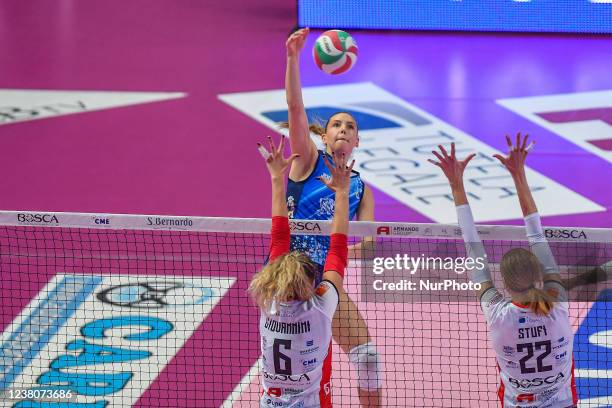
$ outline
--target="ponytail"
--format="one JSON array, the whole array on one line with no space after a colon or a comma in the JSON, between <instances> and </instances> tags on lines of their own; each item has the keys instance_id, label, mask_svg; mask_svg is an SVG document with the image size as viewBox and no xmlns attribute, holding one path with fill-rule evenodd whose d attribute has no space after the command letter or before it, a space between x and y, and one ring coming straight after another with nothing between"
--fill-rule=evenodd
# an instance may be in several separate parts
<instances>
[{"instance_id":1,"label":"ponytail","mask_svg":"<svg viewBox=\"0 0 612 408\"><path fill-rule=\"evenodd\" d=\"M531 311L538 315L548 315L552 309L554 302L553 298L547 293L540 289L535 287L531 287L527 292L527 296L529 300L528 305Z\"/></svg>"}]
</instances>

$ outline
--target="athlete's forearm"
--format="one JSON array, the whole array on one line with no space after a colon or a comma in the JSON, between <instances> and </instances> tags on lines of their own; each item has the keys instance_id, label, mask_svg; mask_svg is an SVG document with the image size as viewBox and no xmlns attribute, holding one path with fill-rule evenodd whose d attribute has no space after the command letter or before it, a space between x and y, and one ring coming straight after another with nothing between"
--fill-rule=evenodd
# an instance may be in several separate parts
<instances>
[{"instance_id":1,"label":"athlete's forearm","mask_svg":"<svg viewBox=\"0 0 612 408\"><path fill-rule=\"evenodd\" d=\"M555 274L559 273L559 268L556 263L555 259L547 240L544 234L539 214L535 211L524 218L526 229L526 235L527 235L532 253L537 257L542 266L544 275Z\"/></svg>"},{"instance_id":2,"label":"athlete's forearm","mask_svg":"<svg viewBox=\"0 0 612 408\"><path fill-rule=\"evenodd\" d=\"M538 211L529 186L527 180L526 175L524 170L514 175L513 174L513 178L517 194L518 195L521 208L524 218L530 214L535 213Z\"/></svg>"},{"instance_id":3,"label":"athlete's forearm","mask_svg":"<svg viewBox=\"0 0 612 408\"><path fill-rule=\"evenodd\" d=\"M460 180L450 184L455 206L467 205L468 201L464 185L462 180Z\"/></svg>"},{"instance_id":4,"label":"athlete's forearm","mask_svg":"<svg viewBox=\"0 0 612 408\"><path fill-rule=\"evenodd\" d=\"M349 214L349 191L341 191L335 193L335 204L334 215L332 225L332 233L339 233L347 235L348 234Z\"/></svg>"},{"instance_id":5,"label":"athlete's forearm","mask_svg":"<svg viewBox=\"0 0 612 408\"><path fill-rule=\"evenodd\" d=\"M492 281L491 274L488 263L485 250L474 223L473 216L469 205L465 204L456 207L458 220L462 233L466 248L467 256L475 261L475 267L468 271L470 279L475 283L480 283Z\"/></svg>"},{"instance_id":6,"label":"athlete's forearm","mask_svg":"<svg viewBox=\"0 0 612 408\"><path fill-rule=\"evenodd\" d=\"M302 96L299 67L299 56L288 56L287 60L285 84L287 104L290 112L295 109L303 109L304 107Z\"/></svg>"},{"instance_id":7,"label":"athlete's forearm","mask_svg":"<svg viewBox=\"0 0 612 408\"><path fill-rule=\"evenodd\" d=\"M300 80L299 67L299 56L289 56L287 59L287 66L285 84L288 109L288 122L290 143L292 152L301 156L296 162L308 165L316 151L316 148L310 138L310 133L308 121L303 102Z\"/></svg>"},{"instance_id":8,"label":"athlete's forearm","mask_svg":"<svg viewBox=\"0 0 612 408\"><path fill-rule=\"evenodd\" d=\"M286 201L285 184L285 178L278 176L271 177L272 195L272 216L280 216L287 217L288 213Z\"/></svg>"}]
</instances>

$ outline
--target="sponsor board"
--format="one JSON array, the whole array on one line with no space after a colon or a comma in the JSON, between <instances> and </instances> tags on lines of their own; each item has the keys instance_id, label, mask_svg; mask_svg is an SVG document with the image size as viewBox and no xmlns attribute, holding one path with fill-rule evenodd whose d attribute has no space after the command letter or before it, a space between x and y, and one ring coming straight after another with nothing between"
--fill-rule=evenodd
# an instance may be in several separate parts
<instances>
[{"instance_id":1,"label":"sponsor board","mask_svg":"<svg viewBox=\"0 0 612 408\"><path fill-rule=\"evenodd\" d=\"M20 213L16 214L16 219L19 224L38 225L60 225L59 217L53 213L35 213L29 212L27 213Z\"/></svg>"},{"instance_id":2,"label":"sponsor board","mask_svg":"<svg viewBox=\"0 0 612 408\"><path fill-rule=\"evenodd\" d=\"M584 230L580 229L563 229L549 228L545 228L544 231L545 236L547 239L562 240L587 240L588 238L587 234Z\"/></svg>"},{"instance_id":3,"label":"sponsor board","mask_svg":"<svg viewBox=\"0 0 612 408\"><path fill-rule=\"evenodd\" d=\"M612 90L518 98L500 99L497 103L577 145L611 163L612 160Z\"/></svg>"},{"instance_id":4,"label":"sponsor board","mask_svg":"<svg viewBox=\"0 0 612 408\"><path fill-rule=\"evenodd\" d=\"M383 225L376 228L376 235L412 235L419 232L419 226L401 225L393 225L389 226Z\"/></svg>"},{"instance_id":5,"label":"sponsor board","mask_svg":"<svg viewBox=\"0 0 612 408\"><path fill-rule=\"evenodd\" d=\"M110 407L128 407L135 403L216 305L233 283L234 279L170 276L85 275L58 274L39 293L2 334L0 352L3 363L0 367L0 389L15 388L55 387L69 390L77 396L73 406ZM21 401L15 407L34 406L32 402Z\"/></svg>"},{"instance_id":6,"label":"sponsor board","mask_svg":"<svg viewBox=\"0 0 612 408\"><path fill-rule=\"evenodd\" d=\"M356 83L341 85L304 88L303 93L306 111L310 118L328 118L333 112L346 111L352 114L359 124L360 146L355 151L356 167L365 181L399 201L439 223L455 222L456 216L452 209L453 201L449 185L441 171L426 160L432 157L431 151L441 144L450 150L451 141L456 144L457 154L461 157L473 152L477 154L465 172L465 183L476 222L522 218L512 179L508 173L492 156L499 151L372 83ZM541 215L546 216L604 211L604 208L538 172L526 169ZM284 89L219 95L221 100L259 122L273 129L278 130L277 122L287 120L287 109Z\"/></svg>"},{"instance_id":7,"label":"sponsor board","mask_svg":"<svg viewBox=\"0 0 612 408\"><path fill-rule=\"evenodd\" d=\"M160 101L185 97L184 93L156 92L78 91L16 90L0 89L0 125L67 115L92 111Z\"/></svg>"},{"instance_id":8,"label":"sponsor board","mask_svg":"<svg viewBox=\"0 0 612 408\"><path fill-rule=\"evenodd\" d=\"M322 228L320 223L316 221L296 220L289 220L290 228L291 232L297 233L299 232L303 232L311 234L322 234Z\"/></svg>"},{"instance_id":9,"label":"sponsor board","mask_svg":"<svg viewBox=\"0 0 612 408\"><path fill-rule=\"evenodd\" d=\"M146 227L175 227L180 229L184 228L187 229L193 227L194 223L192 219L187 217L169 217L151 216L147 216L146 221Z\"/></svg>"}]
</instances>

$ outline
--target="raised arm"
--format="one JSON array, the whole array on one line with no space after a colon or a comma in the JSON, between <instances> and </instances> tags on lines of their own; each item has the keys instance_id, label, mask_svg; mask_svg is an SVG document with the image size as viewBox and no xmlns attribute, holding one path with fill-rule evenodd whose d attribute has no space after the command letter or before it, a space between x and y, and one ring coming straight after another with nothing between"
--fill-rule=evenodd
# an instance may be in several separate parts
<instances>
[{"instance_id":1,"label":"raised arm","mask_svg":"<svg viewBox=\"0 0 612 408\"><path fill-rule=\"evenodd\" d=\"M289 252L290 244L290 232L288 218L288 213L285 198L285 175L288 168L298 155L293 153L288 159L283 158L286 137L282 136L278 149L276 148L272 138L268 136L268 141L270 148L270 152L262 145L258 143L258 149L260 153L265 160L271 178L272 196L272 221L271 238L270 261L271 261L284 254Z\"/></svg>"},{"instance_id":2,"label":"raised arm","mask_svg":"<svg viewBox=\"0 0 612 408\"><path fill-rule=\"evenodd\" d=\"M472 281L481 285L477 293L479 300L488 289L493 287L491 275L486 256L485 250L475 226L472 213L469 205L463 182L463 172L469 162L476 154L470 155L462 161L457 159L455 153L455 144L452 142L450 156L441 144L438 147L441 152L431 151L439 161L429 159L430 162L441 168L448 180L450 185L457 212L458 220L466 247L467 256L473 259L481 259L482 263L476 263L483 266L468 270L469 277Z\"/></svg>"},{"instance_id":3,"label":"raised arm","mask_svg":"<svg viewBox=\"0 0 612 408\"><path fill-rule=\"evenodd\" d=\"M317 149L315 143L311 140L308 121L302 97L301 83L300 79L299 64L300 54L309 32L308 27L297 31L290 35L286 43L287 53L287 62L285 82L287 104L288 106L288 116L290 143L292 152L300 155L299 159L295 160L291 168L290 177L296 181L301 179L310 168L317 155Z\"/></svg>"},{"instance_id":4,"label":"raised arm","mask_svg":"<svg viewBox=\"0 0 612 408\"><path fill-rule=\"evenodd\" d=\"M334 156L334 165L332 166L325 157L325 164L329 169L332 176L330 180L323 177L319 178L326 186L335 192L335 204L330 241L330 245L324 267L323 279L331 281L338 288L342 287L345 269L347 264L348 250L347 238L349 221L349 202L350 180L351 173L354 161L348 167L346 164L346 158L344 154L340 157Z\"/></svg>"},{"instance_id":5,"label":"raised arm","mask_svg":"<svg viewBox=\"0 0 612 408\"><path fill-rule=\"evenodd\" d=\"M528 183L525 170L525 162L529 150L534 146L534 142L527 146L528 134L523 137L517 132L515 146L507 134L506 139L510 153L505 157L498 154L494 155L510 173L513 179L523 215L531 251L538 259L542 267L544 285L546 289L560 300L567 300L567 295L560 276L558 267L543 231L539 214Z\"/></svg>"}]
</instances>

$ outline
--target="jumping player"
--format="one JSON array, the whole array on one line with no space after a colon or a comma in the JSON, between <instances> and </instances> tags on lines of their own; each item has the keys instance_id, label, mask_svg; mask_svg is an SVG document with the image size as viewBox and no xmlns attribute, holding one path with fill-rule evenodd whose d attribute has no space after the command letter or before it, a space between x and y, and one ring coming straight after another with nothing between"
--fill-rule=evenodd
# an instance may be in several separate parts
<instances>
[{"instance_id":1,"label":"jumping player","mask_svg":"<svg viewBox=\"0 0 612 408\"><path fill-rule=\"evenodd\" d=\"M290 252L290 233L285 196L285 175L296 154L284 160L283 153L285 138L283 137L277 150L270 138L271 153L260 145L260 151L266 158L266 163L271 176L272 190L272 216L271 249L268 263L251 281L249 291L261 310L260 329L263 363L262 382L263 388L259 407L296 408L331 407L331 356L332 320L338 304L348 253L347 242L349 207L350 175L353 166L347 167L345 156L337 158L333 167L326 161L331 178L319 181L335 194L335 206L330 241L321 282L315 285L317 267L306 254L300 251Z\"/></svg>"},{"instance_id":2,"label":"jumping player","mask_svg":"<svg viewBox=\"0 0 612 408\"><path fill-rule=\"evenodd\" d=\"M285 84L288 109L288 122L291 150L300 156L291 163L287 195L287 204L289 211L289 218L317 220L330 220L333 213L333 192L321 185L317 178L331 175L324 163L325 158L332 160L332 155L350 157L354 148L359 145L358 124L348 112L338 112L330 117L324 127L309 124L302 98L299 68L299 57L309 31L307 28L294 32L286 41L287 55L287 64ZM362 407L376 407L381 406L382 385L380 357L372 341L365 322L356 306L344 290L340 290L340 302L333 323L333 338L347 354L355 369L358 379L358 394ZM371 190L363 182L357 172L353 172L350 180L349 215L352 220L355 216L359 221L374 221L374 202ZM320 280L324 261L329 247L329 238L324 236L304 235L293 235L291 242L291 249L306 252L318 267L316 282ZM311 131L320 135L326 149L320 152L310 137ZM352 249L362 249L372 241L365 238L363 242Z\"/></svg>"},{"instance_id":3,"label":"jumping player","mask_svg":"<svg viewBox=\"0 0 612 408\"><path fill-rule=\"evenodd\" d=\"M496 354L501 380L498 392L502 407L557 408L576 407L577 395L573 372L573 333L568 316L567 293L561 282L558 267L543 232L537 208L528 185L525 172L525 160L530 146L526 147L528 136L517 134L515 146L506 135L510 152L507 157L494 155L512 175L525 221L530 250L520 248L512 249L503 255L500 266L504 284L512 299L507 299L494 287L483 246L474 224L463 183L463 172L468 163L475 155L471 155L461 162L455 156L455 145L451 145L450 157L443 147L439 146L440 152L432 152L439 161L429 161L441 168L450 183L456 207L460 227L469 257L485 260L483 268L470 270L470 280L482 284L477 294L489 328L492 346ZM543 290L537 287L543 283Z\"/></svg>"}]
</instances>

